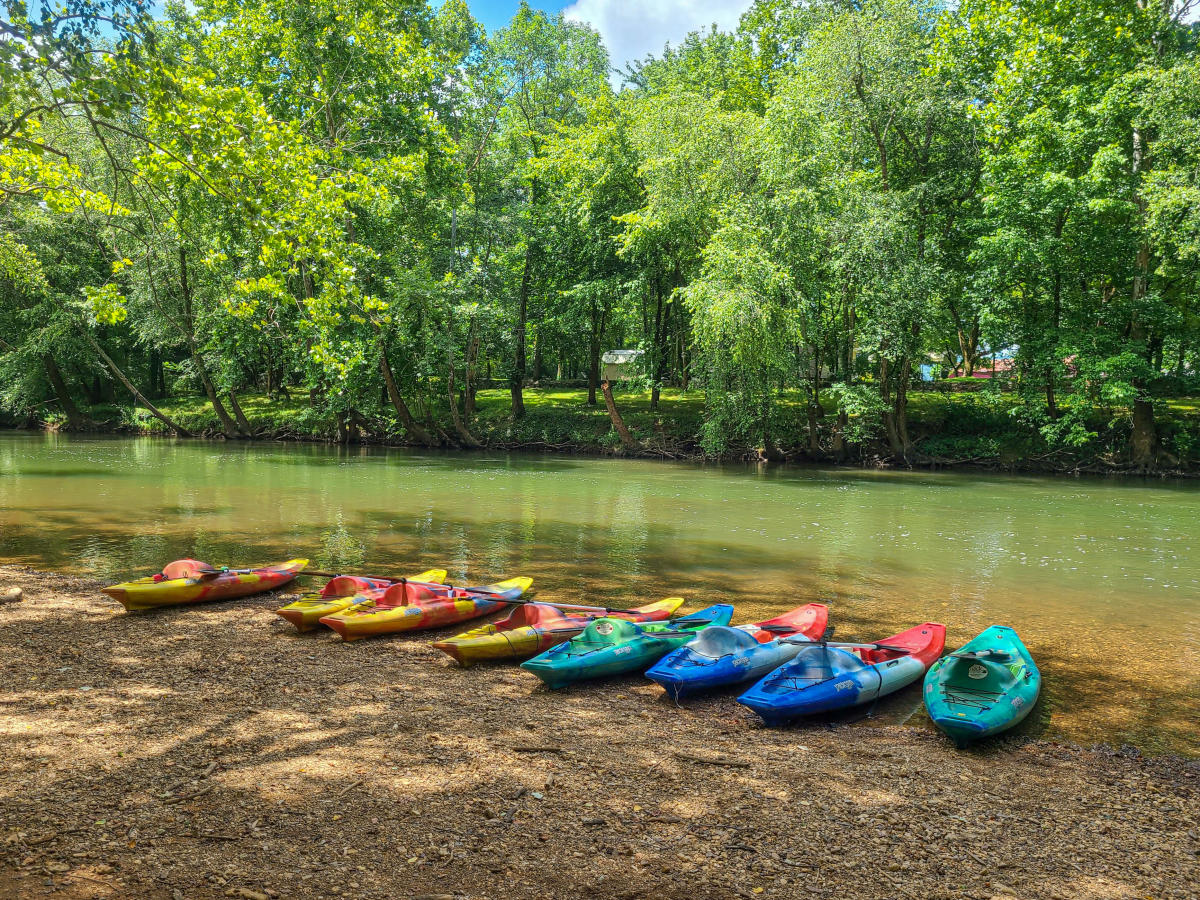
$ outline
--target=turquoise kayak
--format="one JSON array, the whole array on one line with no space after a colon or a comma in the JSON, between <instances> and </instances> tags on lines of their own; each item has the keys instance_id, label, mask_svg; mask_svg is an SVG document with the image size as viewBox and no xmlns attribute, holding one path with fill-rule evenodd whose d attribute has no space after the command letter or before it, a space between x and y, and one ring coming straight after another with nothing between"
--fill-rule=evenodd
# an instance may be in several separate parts
<instances>
[{"instance_id":1,"label":"turquoise kayak","mask_svg":"<svg viewBox=\"0 0 1200 900\"><path fill-rule=\"evenodd\" d=\"M718 604L686 616L662 622L636 624L626 619L602 618L593 621L577 636L521 664L522 668L534 673L551 689L558 689L576 681L631 672L641 672L669 652L685 644L703 629L716 625L726 625L732 620L733 606Z\"/></svg>"},{"instance_id":2,"label":"turquoise kayak","mask_svg":"<svg viewBox=\"0 0 1200 900\"><path fill-rule=\"evenodd\" d=\"M924 680L924 698L929 713L935 724L961 748L972 742L1011 728L1024 719L1032 709L1040 693L1041 677L1033 658L1014 630L1006 626L991 626L958 650L941 659L930 668Z\"/></svg>"}]
</instances>

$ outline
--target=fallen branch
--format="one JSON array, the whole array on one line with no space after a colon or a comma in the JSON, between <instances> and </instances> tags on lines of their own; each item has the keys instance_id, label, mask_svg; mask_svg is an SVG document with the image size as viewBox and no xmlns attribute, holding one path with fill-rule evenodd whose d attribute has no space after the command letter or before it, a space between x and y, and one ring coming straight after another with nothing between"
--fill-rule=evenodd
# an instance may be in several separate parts
<instances>
[{"instance_id":1,"label":"fallen branch","mask_svg":"<svg viewBox=\"0 0 1200 900\"><path fill-rule=\"evenodd\" d=\"M183 833L174 836L180 838L203 840L228 841L237 841L242 840L244 836L240 835L214 834L188 833Z\"/></svg>"},{"instance_id":2,"label":"fallen branch","mask_svg":"<svg viewBox=\"0 0 1200 900\"><path fill-rule=\"evenodd\" d=\"M565 752L564 748L553 746L540 746L533 745L529 746L515 746L511 748L513 752L522 753L561 753Z\"/></svg>"},{"instance_id":3,"label":"fallen branch","mask_svg":"<svg viewBox=\"0 0 1200 900\"><path fill-rule=\"evenodd\" d=\"M168 805L189 801L197 798L211 791L216 786L211 783L189 794L186 794L178 797L170 798L164 801Z\"/></svg>"},{"instance_id":4,"label":"fallen branch","mask_svg":"<svg viewBox=\"0 0 1200 900\"><path fill-rule=\"evenodd\" d=\"M362 779L354 781L341 790L336 796L338 798L344 797L349 792L363 783Z\"/></svg>"},{"instance_id":5,"label":"fallen branch","mask_svg":"<svg viewBox=\"0 0 1200 900\"><path fill-rule=\"evenodd\" d=\"M701 764L723 766L742 768L748 768L752 765L749 762L725 756L705 756L693 754L681 751L675 751L673 755L677 758L682 760L689 761Z\"/></svg>"},{"instance_id":6,"label":"fallen branch","mask_svg":"<svg viewBox=\"0 0 1200 900\"><path fill-rule=\"evenodd\" d=\"M95 877L76 873L64 873L58 877L73 879L80 879L90 881L111 888L113 887L112 881L104 880Z\"/></svg>"}]
</instances>

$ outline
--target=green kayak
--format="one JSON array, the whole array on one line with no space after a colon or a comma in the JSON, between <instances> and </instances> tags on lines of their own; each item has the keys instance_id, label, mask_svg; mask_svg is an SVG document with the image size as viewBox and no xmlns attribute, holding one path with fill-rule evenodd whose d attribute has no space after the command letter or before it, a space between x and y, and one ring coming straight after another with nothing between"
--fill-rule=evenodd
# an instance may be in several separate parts
<instances>
[{"instance_id":1,"label":"green kayak","mask_svg":"<svg viewBox=\"0 0 1200 900\"><path fill-rule=\"evenodd\" d=\"M687 643L698 632L712 625L727 625L732 618L733 606L718 604L684 617L657 623L635 624L625 619L601 618L592 622L577 636L521 664L522 668L534 673L553 690L580 680L644 670L669 652Z\"/></svg>"},{"instance_id":2,"label":"green kayak","mask_svg":"<svg viewBox=\"0 0 1200 900\"><path fill-rule=\"evenodd\" d=\"M924 698L929 713L935 724L961 748L972 742L1008 729L1022 721L1032 709L1040 693L1041 677L1033 658L1014 630L1006 626L991 626L958 650L935 662L926 675L924 682Z\"/></svg>"}]
</instances>

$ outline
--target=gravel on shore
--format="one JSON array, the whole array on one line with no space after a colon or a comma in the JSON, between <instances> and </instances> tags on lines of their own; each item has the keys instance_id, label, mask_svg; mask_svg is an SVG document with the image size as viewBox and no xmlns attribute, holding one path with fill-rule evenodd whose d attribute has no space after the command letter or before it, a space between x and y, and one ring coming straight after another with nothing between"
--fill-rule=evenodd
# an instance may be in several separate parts
<instances>
[{"instance_id":1,"label":"gravel on shore","mask_svg":"<svg viewBox=\"0 0 1200 900\"><path fill-rule=\"evenodd\" d=\"M509 665L457 670L428 640L454 630L342 644L328 631L299 636L273 614L278 596L128 615L89 580L0 566L0 594L21 587L24 598L0 604L0 840L0 900L41 896L79 898L541 898L938 898L1102 900L1200 897L1200 763L1017 738L960 753L934 732L854 721L778 730L763 729L729 694L676 707L643 678L627 678L550 693L534 677Z\"/></svg>"}]
</instances>

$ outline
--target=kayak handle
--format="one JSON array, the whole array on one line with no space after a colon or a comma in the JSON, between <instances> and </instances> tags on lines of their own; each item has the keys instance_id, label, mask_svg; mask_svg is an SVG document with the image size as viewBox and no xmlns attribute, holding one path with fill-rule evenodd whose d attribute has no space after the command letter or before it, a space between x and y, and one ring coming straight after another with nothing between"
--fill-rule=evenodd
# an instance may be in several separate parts
<instances>
[{"instance_id":1,"label":"kayak handle","mask_svg":"<svg viewBox=\"0 0 1200 900\"><path fill-rule=\"evenodd\" d=\"M951 658L974 659L983 659L992 656L1007 656L1012 655L1005 651L992 649L977 651L961 651L948 654Z\"/></svg>"}]
</instances>

